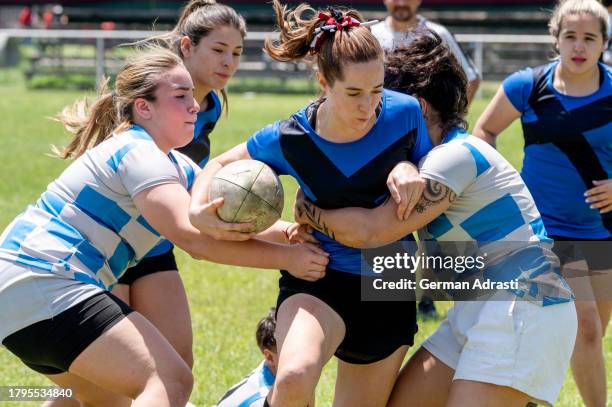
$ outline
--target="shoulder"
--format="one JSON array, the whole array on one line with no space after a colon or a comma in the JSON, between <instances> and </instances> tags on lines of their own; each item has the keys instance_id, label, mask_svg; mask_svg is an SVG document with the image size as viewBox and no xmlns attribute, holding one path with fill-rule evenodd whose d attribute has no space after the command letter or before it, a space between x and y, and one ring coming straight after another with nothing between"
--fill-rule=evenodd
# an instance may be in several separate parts
<instances>
[{"instance_id":1,"label":"shoulder","mask_svg":"<svg viewBox=\"0 0 612 407\"><path fill-rule=\"evenodd\" d=\"M440 24L431 21L427 19L423 18L424 24L427 28L435 32L439 35L445 40L448 40L448 38L453 38L452 35L448 29L444 26Z\"/></svg>"},{"instance_id":2,"label":"shoulder","mask_svg":"<svg viewBox=\"0 0 612 407\"><path fill-rule=\"evenodd\" d=\"M386 20L383 20L378 23L371 26L371 30L372 34L376 37L384 35L388 35L392 33L391 32Z\"/></svg>"}]
</instances>

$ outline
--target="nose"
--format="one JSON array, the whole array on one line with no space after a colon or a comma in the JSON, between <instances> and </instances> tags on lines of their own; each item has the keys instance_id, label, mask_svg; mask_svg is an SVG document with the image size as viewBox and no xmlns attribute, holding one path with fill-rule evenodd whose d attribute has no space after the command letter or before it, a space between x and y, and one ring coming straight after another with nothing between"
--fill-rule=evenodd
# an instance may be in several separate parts
<instances>
[{"instance_id":1,"label":"nose","mask_svg":"<svg viewBox=\"0 0 612 407\"><path fill-rule=\"evenodd\" d=\"M194 97L193 99L193 103L191 107L189 108L189 112L192 114L199 112L200 108L200 106L196 99Z\"/></svg>"},{"instance_id":2,"label":"nose","mask_svg":"<svg viewBox=\"0 0 612 407\"><path fill-rule=\"evenodd\" d=\"M222 61L224 67L230 67L233 61L233 55L229 52L225 53L224 53Z\"/></svg>"},{"instance_id":3,"label":"nose","mask_svg":"<svg viewBox=\"0 0 612 407\"><path fill-rule=\"evenodd\" d=\"M578 39L574 44L574 50L579 51L581 51L585 49L586 44L584 40L580 39Z\"/></svg>"}]
</instances>

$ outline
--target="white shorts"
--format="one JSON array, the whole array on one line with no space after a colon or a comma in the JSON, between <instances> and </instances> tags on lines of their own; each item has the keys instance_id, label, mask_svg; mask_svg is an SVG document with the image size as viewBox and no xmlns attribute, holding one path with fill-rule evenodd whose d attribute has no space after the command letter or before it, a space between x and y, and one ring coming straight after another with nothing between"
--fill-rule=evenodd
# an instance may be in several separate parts
<instances>
[{"instance_id":1,"label":"white shorts","mask_svg":"<svg viewBox=\"0 0 612 407\"><path fill-rule=\"evenodd\" d=\"M564 381L574 346L577 330L577 320L574 302L551 305L545 307L523 300L512 299L503 301L482 301L456 302L438 329L421 345L442 362L456 371L452 380L469 380L510 387L531 396L533 400L541 404L554 405Z\"/></svg>"}]
</instances>

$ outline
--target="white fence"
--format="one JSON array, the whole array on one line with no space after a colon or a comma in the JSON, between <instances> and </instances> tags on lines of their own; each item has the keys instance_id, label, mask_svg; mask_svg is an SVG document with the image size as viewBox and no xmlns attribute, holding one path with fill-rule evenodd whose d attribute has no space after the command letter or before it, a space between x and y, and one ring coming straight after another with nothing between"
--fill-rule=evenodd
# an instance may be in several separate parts
<instances>
[{"instance_id":1,"label":"white fence","mask_svg":"<svg viewBox=\"0 0 612 407\"><path fill-rule=\"evenodd\" d=\"M164 33L160 31L108 30L48 30L26 29L0 29L0 44L10 38L32 38L55 39L95 39L96 47L96 53L95 64L97 81L105 74L105 41L121 39L130 40L136 40ZM474 49L473 56L474 62L479 71L483 73L484 57L484 44L551 44L551 36L545 35L492 34L457 34L456 38L458 42L468 44ZM246 41L258 43L263 43L264 39L276 34L265 32L248 32ZM248 68L244 64L243 69ZM262 64L261 69L266 68Z\"/></svg>"}]
</instances>

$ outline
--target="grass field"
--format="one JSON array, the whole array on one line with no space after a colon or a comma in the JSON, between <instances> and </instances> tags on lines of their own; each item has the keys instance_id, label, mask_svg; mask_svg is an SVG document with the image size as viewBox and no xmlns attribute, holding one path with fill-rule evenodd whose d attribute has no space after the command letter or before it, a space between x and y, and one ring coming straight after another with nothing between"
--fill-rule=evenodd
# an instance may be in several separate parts
<instances>
[{"instance_id":1,"label":"grass field","mask_svg":"<svg viewBox=\"0 0 612 407\"><path fill-rule=\"evenodd\" d=\"M183 253L179 253L178 260L188 293L193 318L196 385L190 401L199 406L209 406L215 403L227 388L239 380L260 362L260 357L254 339L254 328L259 318L265 314L276 298L277 271L241 269L192 260ZM0 72L0 118L0 160L3 176L0 185L0 230L40 194L51 180L60 174L66 163L47 156L51 144L63 145L67 139L59 125L46 119L80 95L75 92L26 90L17 72ZM230 99L230 117L222 120L213 134L213 154L218 154L246 139L253 131L272 121L285 117L303 105L312 96L304 95L283 96L259 94L231 94ZM0 385L49 385L47 380L29 370L4 349L0 349ZM519 167L522 157L522 142L519 125L515 123L500 139L499 149L515 166ZM331 405L335 375L335 361L331 361L325 369L317 391L318 406ZM582 405L572 378L569 374L557 405L570 407ZM474 103L469 119L472 126L495 88L495 84L486 84L482 98ZM422 342L439 324L440 320L421 321L416 343ZM609 388L612 381L612 337L608 335L605 345ZM287 202L284 216L289 219L295 185L292 180L285 179ZM445 312L451 304L439 302L438 307ZM17 404L0 402L0 406L14 406Z\"/></svg>"}]
</instances>

